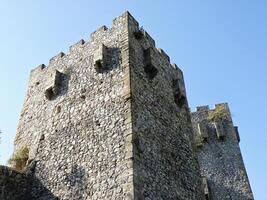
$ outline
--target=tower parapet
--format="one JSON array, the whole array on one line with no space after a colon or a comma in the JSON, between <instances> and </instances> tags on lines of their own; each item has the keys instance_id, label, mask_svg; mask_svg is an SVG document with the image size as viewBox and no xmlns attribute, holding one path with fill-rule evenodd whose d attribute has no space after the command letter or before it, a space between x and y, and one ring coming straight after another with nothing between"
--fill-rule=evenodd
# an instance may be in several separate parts
<instances>
[{"instance_id":1,"label":"tower parapet","mask_svg":"<svg viewBox=\"0 0 267 200\"><path fill-rule=\"evenodd\" d=\"M205 183L205 194L208 199L216 200L225 199L253 200L253 197L249 182L238 143L240 140L237 126L234 127L229 107L227 103L220 104L216 104L214 109L210 109L209 106L198 106L196 112L191 113L192 124L194 132L194 145L202 177Z\"/></svg>"}]
</instances>

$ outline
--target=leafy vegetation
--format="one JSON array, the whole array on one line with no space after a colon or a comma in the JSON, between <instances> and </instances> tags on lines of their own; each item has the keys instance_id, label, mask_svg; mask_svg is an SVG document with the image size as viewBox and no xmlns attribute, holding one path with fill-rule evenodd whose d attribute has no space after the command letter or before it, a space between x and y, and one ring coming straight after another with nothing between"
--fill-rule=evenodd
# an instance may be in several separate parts
<instances>
[{"instance_id":1,"label":"leafy vegetation","mask_svg":"<svg viewBox=\"0 0 267 200\"><path fill-rule=\"evenodd\" d=\"M229 112L226 108L222 106L217 106L215 110L209 111L208 119L211 121L229 120L231 118L231 114Z\"/></svg>"},{"instance_id":2,"label":"leafy vegetation","mask_svg":"<svg viewBox=\"0 0 267 200\"><path fill-rule=\"evenodd\" d=\"M29 155L29 150L27 146L22 147L19 151L18 151L14 154L12 156L9 160L8 163L10 166L19 171L21 171L25 169L27 161L28 161Z\"/></svg>"}]
</instances>

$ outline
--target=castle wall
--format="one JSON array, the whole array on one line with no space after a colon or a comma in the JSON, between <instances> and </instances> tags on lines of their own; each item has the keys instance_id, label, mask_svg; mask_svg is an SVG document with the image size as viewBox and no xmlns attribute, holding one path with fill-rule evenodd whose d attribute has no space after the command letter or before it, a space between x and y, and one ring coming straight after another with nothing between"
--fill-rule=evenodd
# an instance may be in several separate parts
<instances>
[{"instance_id":1,"label":"castle wall","mask_svg":"<svg viewBox=\"0 0 267 200\"><path fill-rule=\"evenodd\" d=\"M215 109L210 109L206 106L198 107L197 111L192 113L192 120L195 136L199 138L202 137L202 141L198 140L198 146L196 149L199 164L202 176L207 179L207 184L209 192L206 195L213 200L229 199L240 200L249 200L253 199L252 191L251 190L243 161L239 146L239 136L233 124L230 111L227 104L218 104ZM223 126L213 124L218 121ZM217 121L211 118L217 115Z\"/></svg>"},{"instance_id":2,"label":"castle wall","mask_svg":"<svg viewBox=\"0 0 267 200\"><path fill-rule=\"evenodd\" d=\"M190 137L192 131L189 119L189 114L182 73L175 65L171 66L168 55L160 49L156 49L154 40L144 31L139 31L138 24L133 18L129 26L130 48L130 65L131 87L132 113L133 132L132 137L133 144L134 178L134 192L136 199L169 199L190 200L202 199L202 190L200 177L196 162L193 156Z\"/></svg>"},{"instance_id":3,"label":"castle wall","mask_svg":"<svg viewBox=\"0 0 267 200\"><path fill-rule=\"evenodd\" d=\"M132 196L132 171L131 162L127 162L125 158L126 140L126 134L132 128L126 120L130 109L130 102L124 99L123 92L129 85L125 83L124 79L129 76L127 61L128 55L128 31L127 26L128 14L126 13L120 17L114 20L112 28L102 27L91 35L91 40L87 42L81 41L71 47L68 54L61 53L51 59L47 68L42 65L32 71L27 94L19 123L15 144L15 152L25 145L30 147L30 158L37 161L33 183L32 195L34 199L52 199L56 198L69 200L70 199L125 199ZM53 197L45 192L50 191Z\"/></svg>"}]
</instances>

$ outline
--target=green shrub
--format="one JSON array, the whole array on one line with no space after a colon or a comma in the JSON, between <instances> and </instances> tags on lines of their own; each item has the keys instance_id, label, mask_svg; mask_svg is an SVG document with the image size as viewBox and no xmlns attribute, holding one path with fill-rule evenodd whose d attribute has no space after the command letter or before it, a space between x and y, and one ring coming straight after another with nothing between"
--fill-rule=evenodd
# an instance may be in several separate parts
<instances>
[{"instance_id":1,"label":"green shrub","mask_svg":"<svg viewBox=\"0 0 267 200\"><path fill-rule=\"evenodd\" d=\"M230 120L231 116L232 115L228 112L227 108L226 110L223 106L218 106L215 110L209 111L208 115L208 119L211 121L229 120Z\"/></svg>"},{"instance_id":2,"label":"green shrub","mask_svg":"<svg viewBox=\"0 0 267 200\"><path fill-rule=\"evenodd\" d=\"M15 169L19 171L22 171L26 166L27 160L28 162L29 154L29 150L27 146L25 146L18 150L15 154L14 153L10 159L9 158L8 164Z\"/></svg>"}]
</instances>

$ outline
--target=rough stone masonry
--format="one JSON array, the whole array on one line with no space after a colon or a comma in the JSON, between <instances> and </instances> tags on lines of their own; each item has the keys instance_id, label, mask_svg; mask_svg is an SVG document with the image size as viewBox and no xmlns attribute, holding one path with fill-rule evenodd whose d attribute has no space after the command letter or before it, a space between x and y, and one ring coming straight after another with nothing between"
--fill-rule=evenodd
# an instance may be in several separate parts
<instances>
[{"instance_id":1,"label":"rough stone masonry","mask_svg":"<svg viewBox=\"0 0 267 200\"><path fill-rule=\"evenodd\" d=\"M137 22L128 11L121 16L115 19L111 28L103 27L92 33L89 42L82 40L71 46L68 54L60 53L51 59L48 66L41 65L31 71L28 88L17 131L14 153L26 146L29 148L29 158L25 173L4 167L0 174L1 200L9 199L74 200L124 199L147 200L173 199L178 200L226 199L245 200L253 199L237 142L222 142L218 145L210 140L211 146L203 145L208 150L200 150L195 148L196 133L195 126L200 119L193 113L192 123L186 95L183 73L175 64L171 64L168 55L161 49L157 49L154 41L147 32L140 28ZM226 141L229 135L234 133L232 128L224 132ZM212 153L224 148L221 157ZM13 183L22 187L6 187ZM227 171L227 180L222 179ZM225 188L217 186L222 183ZM232 161L237 164L228 165ZM221 182L217 181L217 177L221 178ZM17 181L16 176L21 177ZM17 194L17 198L11 194ZM226 149L231 146L231 150Z\"/></svg>"}]
</instances>

